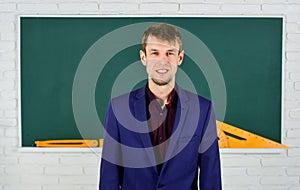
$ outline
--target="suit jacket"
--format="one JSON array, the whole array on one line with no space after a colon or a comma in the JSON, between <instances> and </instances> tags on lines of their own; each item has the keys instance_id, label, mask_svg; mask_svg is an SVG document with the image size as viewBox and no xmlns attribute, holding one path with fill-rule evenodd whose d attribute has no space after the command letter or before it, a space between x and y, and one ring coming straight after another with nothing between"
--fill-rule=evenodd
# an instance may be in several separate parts
<instances>
[{"instance_id":1,"label":"suit jacket","mask_svg":"<svg viewBox=\"0 0 300 190\"><path fill-rule=\"evenodd\" d=\"M99 190L153 190L157 189L170 190L194 190L198 189L198 179L201 190L222 190L221 179L220 161L216 126L216 122L211 101L183 89L176 85L176 90L178 94L178 100L174 128L168 142L168 148L160 175L158 175L154 151L157 147L152 147L147 123L145 86L139 89L118 97L111 100L107 112L104 126L106 130L101 162Z\"/></svg>"}]
</instances>

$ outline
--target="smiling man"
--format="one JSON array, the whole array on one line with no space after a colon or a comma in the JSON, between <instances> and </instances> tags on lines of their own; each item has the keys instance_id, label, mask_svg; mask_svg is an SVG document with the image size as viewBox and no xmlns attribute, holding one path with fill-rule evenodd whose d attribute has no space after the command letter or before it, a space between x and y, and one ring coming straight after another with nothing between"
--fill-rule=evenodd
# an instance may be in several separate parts
<instances>
[{"instance_id":1,"label":"smiling man","mask_svg":"<svg viewBox=\"0 0 300 190\"><path fill-rule=\"evenodd\" d=\"M182 42L180 33L176 28L168 24L161 23L150 26L144 33L142 40L142 49L139 53L141 61L145 67L148 75L148 83L141 88L111 100L106 114L105 125L105 137L100 170L99 190L153 190L157 189L172 190L197 190L199 185L201 190L222 190L219 150L216 129L216 122L211 101L183 89L176 82L176 75L178 67L182 64L184 53L182 49ZM128 114L137 120L146 122L146 131L144 126L133 126L136 122L124 121L124 117L120 118L116 112L123 112L124 115ZM132 147L146 150L142 153L136 149L128 151L125 147ZM140 127L141 133L133 130ZM125 117L125 120L132 120L132 117ZM127 112L126 106L130 108Z\"/></svg>"}]
</instances>

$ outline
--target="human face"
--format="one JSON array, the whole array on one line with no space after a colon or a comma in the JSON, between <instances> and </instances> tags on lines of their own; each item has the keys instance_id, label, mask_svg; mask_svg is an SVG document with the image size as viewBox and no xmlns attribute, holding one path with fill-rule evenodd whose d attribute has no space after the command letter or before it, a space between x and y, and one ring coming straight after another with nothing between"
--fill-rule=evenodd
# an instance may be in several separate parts
<instances>
[{"instance_id":1,"label":"human face","mask_svg":"<svg viewBox=\"0 0 300 190\"><path fill-rule=\"evenodd\" d=\"M167 41L161 40L153 36L149 36L147 42L146 49L146 53L141 50L140 53L140 57L143 64L146 68L148 75L148 82L160 86L168 85L169 84L173 86L175 85L175 76L177 71L177 67L181 64L183 59L184 51L179 52L179 43L170 43Z\"/></svg>"}]
</instances>

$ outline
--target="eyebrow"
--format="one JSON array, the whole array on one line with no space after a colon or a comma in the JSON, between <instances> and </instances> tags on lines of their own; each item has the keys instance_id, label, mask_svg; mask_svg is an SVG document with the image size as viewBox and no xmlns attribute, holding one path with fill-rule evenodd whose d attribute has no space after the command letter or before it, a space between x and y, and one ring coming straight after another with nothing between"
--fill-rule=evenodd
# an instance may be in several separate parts
<instances>
[{"instance_id":1,"label":"eyebrow","mask_svg":"<svg viewBox=\"0 0 300 190\"><path fill-rule=\"evenodd\" d=\"M178 49L171 49L167 50L168 52L172 51L176 51Z\"/></svg>"},{"instance_id":2,"label":"eyebrow","mask_svg":"<svg viewBox=\"0 0 300 190\"><path fill-rule=\"evenodd\" d=\"M165 50L168 52L172 52L178 50L174 48L175 49L171 49ZM148 51L160 51L157 49L151 49Z\"/></svg>"}]
</instances>

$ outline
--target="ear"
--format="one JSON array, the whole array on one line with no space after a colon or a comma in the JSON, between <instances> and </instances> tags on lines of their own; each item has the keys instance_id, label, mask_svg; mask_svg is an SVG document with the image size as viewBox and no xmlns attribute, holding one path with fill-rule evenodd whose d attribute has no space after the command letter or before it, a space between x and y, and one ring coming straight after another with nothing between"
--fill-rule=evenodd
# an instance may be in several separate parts
<instances>
[{"instance_id":1,"label":"ear","mask_svg":"<svg viewBox=\"0 0 300 190\"><path fill-rule=\"evenodd\" d=\"M140 53L140 57L141 61L145 67L146 65L146 55L144 51L143 50L139 50L141 51L138 53Z\"/></svg>"},{"instance_id":2,"label":"ear","mask_svg":"<svg viewBox=\"0 0 300 190\"><path fill-rule=\"evenodd\" d=\"M184 50L183 50L179 53L178 60L178 66L180 66L183 60L184 54Z\"/></svg>"}]
</instances>

